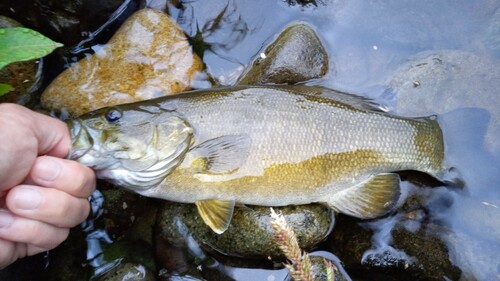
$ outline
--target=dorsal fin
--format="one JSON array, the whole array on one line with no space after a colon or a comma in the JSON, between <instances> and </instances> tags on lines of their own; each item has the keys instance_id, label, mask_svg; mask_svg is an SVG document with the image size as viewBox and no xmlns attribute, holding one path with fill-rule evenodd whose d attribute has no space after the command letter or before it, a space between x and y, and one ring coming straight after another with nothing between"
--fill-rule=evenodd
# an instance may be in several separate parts
<instances>
[{"instance_id":1,"label":"dorsal fin","mask_svg":"<svg viewBox=\"0 0 500 281\"><path fill-rule=\"evenodd\" d=\"M380 105L371 99L361 96L353 94L343 92L319 86L291 85L283 85L281 86L274 86L277 88L303 95L314 97L321 98L348 105L356 109L366 111L366 110L384 113L388 112L389 110L387 106Z\"/></svg>"}]
</instances>

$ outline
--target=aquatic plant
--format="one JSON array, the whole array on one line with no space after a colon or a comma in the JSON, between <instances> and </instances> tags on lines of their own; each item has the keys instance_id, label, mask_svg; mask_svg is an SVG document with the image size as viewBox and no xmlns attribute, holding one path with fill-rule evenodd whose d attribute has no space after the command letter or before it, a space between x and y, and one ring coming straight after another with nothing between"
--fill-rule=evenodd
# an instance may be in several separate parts
<instances>
[{"instance_id":1,"label":"aquatic plant","mask_svg":"<svg viewBox=\"0 0 500 281\"><path fill-rule=\"evenodd\" d=\"M288 224L282 214L277 214L271 207L271 217L272 219L271 224L275 232L275 240L280 249L291 263L285 264L285 265L290 272L292 279L296 281L312 281L316 280L313 270L313 265L309 256L309 255L300 248L297 238L294 232ZM335 281L334 269L336 267L328 260L324 259L326 271L327 281Z\"/></svg>"},{"instance_id":2,"label":"aquatic plant","mask_svg":"<svg viewBox=\"0 0 500 281\"><path fill-rule=\"evenodd\" d=\"M15 27L13 28L0 28L0 69L10 63L35 59L43 57L51 53L55 49L63 45L54 41L35 31L28 28L20 27ZM13 90L11 85L0 83L0 96L1 96Z\"/></svg>"}]
</instances>

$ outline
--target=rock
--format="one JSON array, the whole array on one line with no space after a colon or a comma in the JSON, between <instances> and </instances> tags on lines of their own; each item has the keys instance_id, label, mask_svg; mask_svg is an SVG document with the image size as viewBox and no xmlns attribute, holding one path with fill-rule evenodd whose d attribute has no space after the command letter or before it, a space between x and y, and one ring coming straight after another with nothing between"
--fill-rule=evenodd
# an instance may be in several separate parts
<instances>
[{"instance_id":1,"label":"rock","mask_svg":"<svg viewBox=\"0 0 500 281\"><path fill-rule=\"evenodd\" d=\"M451 263L447 247L440 237L444 230L442 226L432 223L421 224L422 220L412 221L415 213L402 214L376 221L366 223L353 218L339 215L336 228L327 242L327 249L339 257L343 262L347 270L355 280L408 280L441 280L445 277L451 280L458 280L461 275L461 271ZM385 227L385 229L380 228L374 233L367 228L367 224L378 224L378 227ZM389 224L394 224L388 233ZM371 279L363 279L369 275Z\"/></svg>"},{"instance_id":2,"label":"rock","mask_svg":"<svg viewBox=\"0 0 500 281\"><path fill-rule=\"evenodd\" d=\"M152 253L152 245L148 243L143 240L131 240L127 237L124 241L124 239L115 241L110 244L103 245L103 250L104 260L108 262L120 260L133 263L138 263L150 269L154 269L155 265Z\"/></svg>"},{"instance_id":3,"label":"rock","mask_svg":"<svg viewBox=\"0 0 500 281\"><path fill-rule=\"evenodd\" d=\"M143 197L135 193L119 188L112 188L101 191L104 197L104 205L103 203L104 213L103 218L97 221L97 227L105 229L113 240L119 240L124 239L129 240L141 240L152 245L152 230L155 222L158 205L158 200Z\"/></svg>"},{"instance_id":4,"label":"rock","mask_svg":"<svg viewBox=\"0 0 500 281\"><path fill-rule=\"evenodd\" d=\"M283 2L285 2L290 6L294 6L299 5L303 7L318 7L318 3L324 6L327 4L321 0L318 1L314 0L286 0Z\"/></svg>"},{"instance_id":5,"label":"rock","mask_svg":"<svg viewBox=\"0 0 500 281\"><path fill-rule=\"evenodd\" d=\"M397 103L395 109L397 114L409 116L422 116L447 113L456 109L476 107L487 110L491 114L485 138L485 145L490 152L500 154L500 144L497 140L500 133L500 112L498 108L500 104L497 97L497 93L500 86L500 64L496 61L467 52L450 50L437 51L420 53L411 58L409 62L401 66L395 73L388 83L396 96Z\"/></svg>"},{"instance_id":6,"label":"rock","mask_svg":"<svg viewBox=\"0 0 500 281\"><path fill-rule=\"evenodd\" d=\"M262 259L270 258L280 260L284 257L274 240L274 231L271 225L270 208L253 206L249 207L236 208L229 228L221 236L215 233L201 220L194 204L183 204L166 202L160 209L157 222L158 231L156 234L171 245L184 248L186 244L186 232L194 238L204 250L228 256ZM295 232L299 240L299 244L303 250L309 250L325 239L331 230L334 218L330 209L318 204L311 205L279 207L274 209L283 214L287 222Z\"/></svg>"},{"instance_id":7,"label":"rock","mask_svg":"<svg viewBox=\"0 0 500 281\"><path fill-rule=\"evenodd\" d=\"M11 85L15 89L10 92L0 97L0 102L7 102L16 103L27 106L32 107L37 99L36 92L40 89L42 77L42 66L41 59L11 63L1 69L0 70L0 83ZM22 26L19 22L3 16L0 16L0 28L18 27Z\"/></svg>"},{"instance_id":8,"label":"rock","mask_svg":"<svg viewBox=\"0 0 500 281\"><path fill-rule=\"evenodd\" d=\"M489 23L486 29L482 32L484 44L493 54L497 59L500 58L500 9L497 9L494 14Z\"/></svg>"},{"instance_id":9,"label":"rock","mask_svg":"<svg viewBox=\"0 0 500 281\"><path fill-rule=\"evenodd\" d=\"M192 53L191 48L181 29L164 13L150 9L144 9L137 12L127 20L107 44L97 49L95 54L78 62L62 73L47 87L42 96L42 105L48 109L57 111L63 109L76 116L106 106L149 99L170 94L178 93L189 88L191 79L203 67L200 59Z\"/></svg>"},{"instance_id":10,"label":"rock","mask_svg":"<svg viewBox=\"0 0 500 281\"><path fill-rule=\"evenodd\" d=\"M63 243L53 250L49 252L49 261L42 275L34 279L51 281L64 280L73 280L78 281L89 280L93 273L94 268L89 265L85 252L86 246L86 234L79 228L75 228L70 231L70 235Z\"/></svg>"},{"instance_id":11,"label":"rock","mask_svg":"<svg viewBox=\"0 0 500 281\"><path fill-rule=\"evenodd\" d=\"M327 258L320 255L315 255L315 253L309 254L312 265L312 270L314 274L314 281L346 281L351 279L346 273L338 259L332 261ZM330 270L332 271L334 280L329 279L327 271L327 266L330 266ZM327 253L331 256L333 254Z\"/></svg>"},{"instance_id":12,"label":"rock","mask_svg":"<svg viewBox=\"0 0 500 281\"><path fill-rule=\"evenodd\" d=\"M249 69L239 80L236 84L243 84L256 85L269 83L280 84L293 84L324 76L328 69L328 55L322 43L312 28L305 24L301 23L297 23L288 27L270 44L256 58Z\"/></svg>"},{"instance_id":13,"label":"rock","mask_svg":"<svg viewBox=\"0 0 500 281\"><path fill-rule=\"evenodd\" d=\"M155 281L155 274L146 267L140 264L130 263L121 263L119 264L103 275L92 279L96 281Z\"/></svg>"}]
</instances>

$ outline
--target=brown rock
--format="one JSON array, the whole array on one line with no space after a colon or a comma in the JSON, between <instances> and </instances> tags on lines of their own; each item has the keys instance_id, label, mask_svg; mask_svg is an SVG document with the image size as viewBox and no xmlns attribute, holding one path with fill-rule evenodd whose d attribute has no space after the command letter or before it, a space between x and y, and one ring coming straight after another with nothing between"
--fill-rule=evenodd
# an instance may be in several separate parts
<instances>
[{"instance_id":1,"label":"brown rock","mask_svg":"<svg viewBox=\"0 0 500 281\"><path fill-rule=\"evenodd\" d=\"M328 70L328 55L325 48L313 29L305 23L294 23L281 32L277 38L264 49L254 60L249 70L241 76L236 84L245 85L276 84L295 84L324 76Z\"/></svg>"},{"instance_id":2,"label":"brown rock","mask_svg":"<svg viewBox=\"0 0 500 281\"><path fill-rule=\"evenodd\" d=\"M178 93L189 88L191 80L197 72L202 69L202 63L198 57L192 53L192 49L182 31L166 14L152 9L144 9L137 12L128 19L107 44L97 50L95 54L76 63L59 75L47 88L42 96L42 105L48 109L58 111L65 108L71 115L77 116L92 110L107 106L149 99L161 96Z\"/></svg>"}]
</instances>

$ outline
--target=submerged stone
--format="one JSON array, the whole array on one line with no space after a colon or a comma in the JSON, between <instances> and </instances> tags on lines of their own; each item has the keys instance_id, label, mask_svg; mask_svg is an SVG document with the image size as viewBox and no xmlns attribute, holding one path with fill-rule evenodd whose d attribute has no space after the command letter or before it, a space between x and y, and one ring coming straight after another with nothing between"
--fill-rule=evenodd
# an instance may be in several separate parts
<instances>
[{"instance_id":1,"label":"submerged stone","mask_svg":"<svg viewBox=\"0 0 500 281\"><path fill-rule=\"evenodd\" d=\"M128 19L115 34L106 45L95 49L96 53L79 61L63 72L47 87L42 96L42 105L48 109L58 111L65 108L71 115L76 116L106 106L138 101L178 93L190 88L190 83L196 73L203 68L199 58L193 53L189 44L181 29L164 13L150 9L144 9L137 12Z\"/></svg>"},{"instance_id":2,"label":"submerged stone","mask_svg":"<svg viewBox=\"0 0 500 281\"><path fill-rule=\"evenodd\" d=\"M458 280L462 274L461 270L452 264L446 243L441 239L441 235L445 232L445 228L433 222L424 214L429 211L422 209L421 204L419 210L412 206L403 206L403 209L411 209L411 211L402 211L389 217L367 222L341 215L338 216L336 229L329 238L327 244L327 249L339 257L344 264L346 269L355 280L366 280L366 276L370 276L371 280L375 279L392 280L442 280L446 278L453 280ZM422 199L411 199L407 200L413 205Z\"/></svg>"},{"instance_id":3,"label":"submerged stone","mask_svg":"<svg viewBox=\"0 0 500 281\"><path fill-rule=\"evenodd\" d=\"M306 81L324 76L328 69L328 55L322 43L312 28L305 24L300 23L292 25L287 28L270 44L256 58L249 69L239 80L237 84L242 84L254 85L270 83L279 84L293 84Z\"/></svg>"},{"instance_id":4,"label":"submerged stone","mask_svg":"<svg viewBox=\"0 0 500 281\"><path fill-rule=\"evenodd\" d=\"M351 280L349 276L346 273L339 261L332 261L326 258L319 255L309 255L311 261L314 278L315 281L344 281ZM333 277L333 280L329 279ZM331 272L329 276L329 271Z\"/></svg>"},{"instance_id":5,"label":"submerged stone","mask_svg":"<svg viewBox=\"0 0 500 281\"><path fill-rule=\"evenodd\" d=\"M115 267L110 270L103 275L92 279L96 281L152 281L156 280L155 274L146 267L140 264L132 263L120 263Z\"/></svg>"},{"instance_id":6,"label":"submerged stone","mask_svg":"<svg viewBox=\"0 0 500 281\"><path fill-rule=\"evenodd\" d=\"M270 208L253 206L236 208L229 228L222 234L216 234L204 223L198 213L195 205L165 202L160 209L157 222L158 231L156 235L170 244L179 247L187 247L186 235L191 236L204 250L228 256L263 259L283 259L284 255L275 242L274 231L271 225ZM332 228L334 218L331 210L319 204L300 206L291 206L274 208L276 212L281 212L289 225L297 235L300 247L304 250L309 250L325 239Z\"/></svg>"},{"instance_id":7,"label":"submerged stone","mask_svg":"<svg viewBox=\"0 0 500 281\"><path fill-rule=\"evenodd\" d=\"M484 44L492 53L496 58L500 58L500 9L497 9L493 16L488 24L487 28L482 32Z\"/></svg>"},{"instance_id":8,"label":"submerged stone","mask_svg":"<svg viewBox=\"0 0 500 281\"><path fill-rule=\"evenodd\" d=\"M442 50L440 51L426 51L413 56L408 63L401 65L395 72L388 82L397 102L394 109L396 114L410 116L422 116L436 114L445 114L458 109L469 108L478 108L487 110L490 119L484 140L484 144L488 150L495 154L500 153L500 142L496 140L500 134L500 114L497 93L500 86L500 63L490 58L476 55L468 52L452 50ZM461 123L462 130L469 129ZM482 126L482 124L475 124L475 126Z\"/></svg>"}]
</instances>

